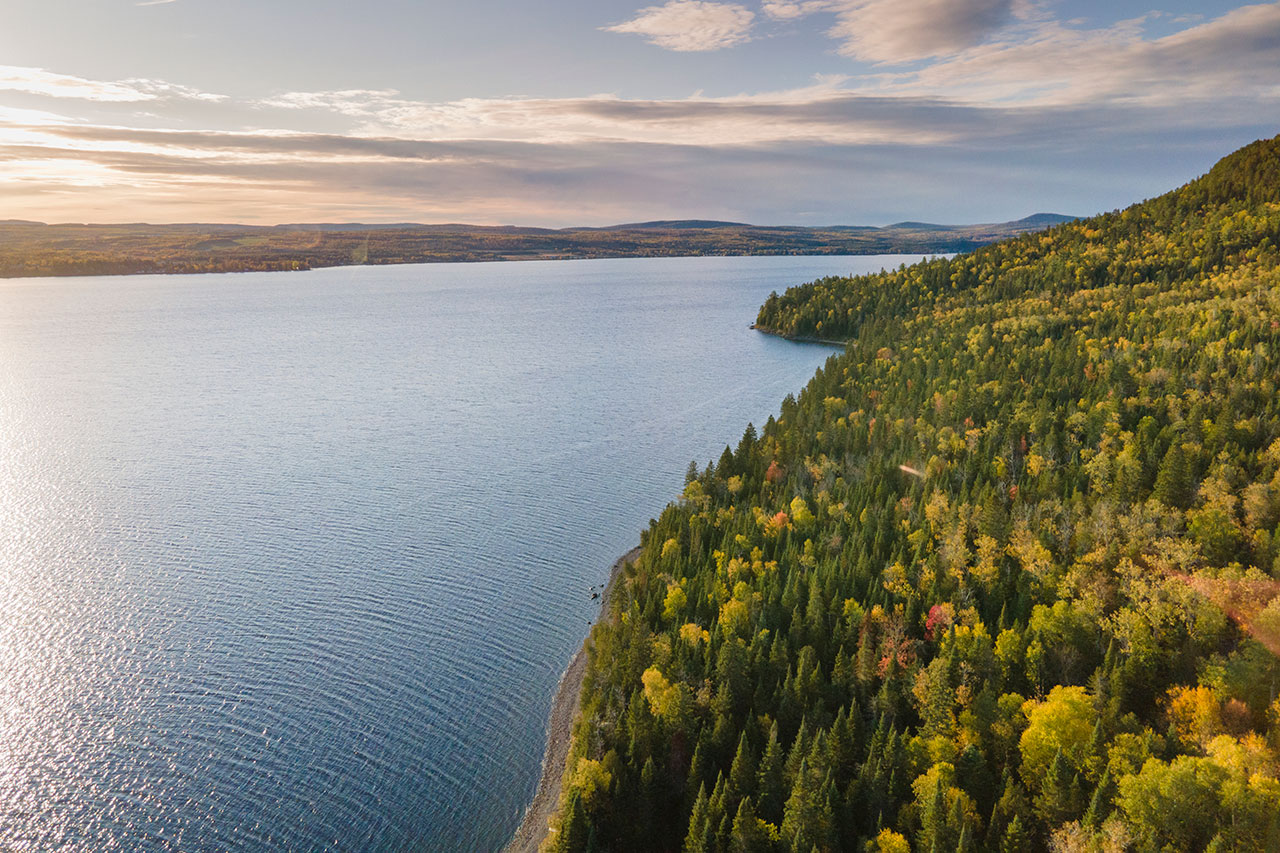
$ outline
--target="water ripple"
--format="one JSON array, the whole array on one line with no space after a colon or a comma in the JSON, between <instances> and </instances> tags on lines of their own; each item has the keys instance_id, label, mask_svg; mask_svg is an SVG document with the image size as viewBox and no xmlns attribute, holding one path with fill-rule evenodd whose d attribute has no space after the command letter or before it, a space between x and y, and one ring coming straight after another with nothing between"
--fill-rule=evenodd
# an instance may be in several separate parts
<instances>
[{"instance_id":1,"label":"water ripple","mask_svg":"<svg viewBox=\"0 0 1280 853\"><path fill-rule=\"evenodd\" d=\"M654 260L334 269L302 274L8 281L0 284L0 846L21 851L495 850L512 830L538 776L547 711L558 676L597 613L588 591L681 485L688 459L709 460L808 378L827 352L759 336L745 327L768 292L819 275L898 264L898 259L787 258Z\"/></svg>"}]
</instances>

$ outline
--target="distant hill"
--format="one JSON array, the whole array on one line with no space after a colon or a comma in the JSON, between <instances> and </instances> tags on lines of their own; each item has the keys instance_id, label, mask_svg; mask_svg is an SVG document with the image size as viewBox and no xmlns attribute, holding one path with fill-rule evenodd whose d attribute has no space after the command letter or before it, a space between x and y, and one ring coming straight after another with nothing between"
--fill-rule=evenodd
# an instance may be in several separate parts
<instances>
[{"instance_id":1,"label":"distant hill","mask_svg":"<svg viewBox=\"0 0 1280 853\"><path fill-rule=\"evenodd\" d=\"M750 224L737 222L710 220L659 220L646 222L622 224L595 229L565 229L569 230L663 230L693 230L727 228L753 228Z\"/></svg>"},{"instance_id":2,"label":"distant hill","mask_svg":"<svg viewBox=\"0 0 1280 853\"><path fill-rule=\"evenodd\" d=\"M602 227L543 228L522 226L480 226L464 224L422 224L306 223L259 226L228 224L45 224L18 220L0 221L0 277L311 269L337 265L717 255L856 255L894 253L925 254L960 252L1071 219L1053 214L1038 214L1015 222L961 226L904 223L888 226L764 226L713 220L661 220Z\"/></svg>"},{"instance_id":3,"label":"distant hill","mask_svg":"<svg viewBox=\"0 0 1280 853\"><path fill-rule=\"evenodd\" d=\"M1078 218L1052 213L1037 213L1010 224L1016 226L1020 226L1030 228L1042 228L1073 221Z\"/></svg>"}]
</instances>

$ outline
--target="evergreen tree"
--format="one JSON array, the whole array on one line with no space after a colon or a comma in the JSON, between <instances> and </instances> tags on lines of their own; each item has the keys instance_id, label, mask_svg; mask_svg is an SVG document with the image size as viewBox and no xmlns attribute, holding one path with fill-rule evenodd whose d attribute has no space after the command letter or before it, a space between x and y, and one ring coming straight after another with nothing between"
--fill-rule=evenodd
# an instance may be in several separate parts
<instances>
[{"instance_id":1,"label":"evergreen tree","mask_svg":"<svg viewBox=\"0 0 1280 853\"><path fill-rule=\"evenodd\" d=\"M751 751L745 729L740 736L738 746L730 769L729 780L729 785L735 796L739 797L753 795L755 791L755 777L757 769L755 759Z\"/></svg>"},{"instance_id":2,"label":"evergreen tree","mask_svg":"<svg viewBox=\"0 0 1280 853\"><path fill-rule=\"evenodd\" d=\"M1041 784L1041 791L1035 802L1037 813L1050 830L1078 816L1080 808L1080 797L1078 781L1073 771L1059 748L1049 768L1046 777Z\"/></svg>"},{"instance_id":3,"label":"evergreen tree","mask_svg":"<svg viewBox=\"0 0 1280 853\"><path fill-rule=\"evenodd\" d=\"M1181 443L1175 441L1168 450L1158 470L1153 496L1168 506L1183 509L1188 508L1191 498L1191 475L1185 453Z\"/></svg>"},{"instance_id":4,"label":"evergreen tree","mask_svg":"<svg viewBox=\"0 0 1280 853\"><path fill-rule=\"evenodd\" d=\"M785 800L788 794L785 787L782 749L778 742L778 728L776 722L771 726L765 751L758 768L756 786L759 816L766 821L777 824L781 821Z\"/></svg>"},{"instance_id":5,"label":"evergreen tree","mask_svg":"<svg viewBox=\"0 0 1280 853\"><path fill-rule=\"evenodd\" d=\"M562 817L558 830L551 836L548 848L549 853L585 853L592 833L592 825L579 792L571 790L561 813Z\"/></svg>"},{"instance_id":6,"label":"evergreen tree","mask_svg":"<svg viewBox=\"0 0 1280 853\"><path fill-rule=\"evenodd\" d=\"M1083 826L1096 829L1101 826L1110 813L1115 792L1115 787L1109 767L1104 773L1092 795L1089 805L1082 820Z\"/></svg>"},{"instance_id":7,"label":"evergreen tree","mask_svg":"<svg viewBox=\"0 0 1280 853\"><path fill-rule=\"evenodd\" d=\"M1000 853L1021 853L1033 849L1031 845L1031 839L1024 828L1020 817L1015 816L1006 828L1001 839L999 849Z\"/></svg>"},{"instance_id":8,"label":"evergreen tree","mask_svg":"<svg viewBox=\"0 0 1280 853\"><path fill-rule=\"evenodd\" d=\"M709 819L710 815L709 798L706 791L705 785L700 787L689 821L688 829L683 846L683 853L714 853L709 838Z\"/></svg>"},{"instance_id":9,"label":"evergreen tree","mask_svg":"<svg viewBox=\"0 0 1280 853\"><path fill-rule=\"evenodd\" d=\"M770 838L757 817L750 797L744 797L740 803L733 823L731 841L729 847L730 853L769 853L772 845Z\"/></svg>"}]
</instances>

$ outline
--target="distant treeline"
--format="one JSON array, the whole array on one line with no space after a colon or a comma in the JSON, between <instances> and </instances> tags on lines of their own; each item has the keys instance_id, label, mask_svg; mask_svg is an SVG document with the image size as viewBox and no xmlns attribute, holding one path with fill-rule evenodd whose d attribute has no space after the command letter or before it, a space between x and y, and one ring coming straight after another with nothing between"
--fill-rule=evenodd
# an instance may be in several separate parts
<instances>
[{"instance_id":1,"label":"distant treeline","mask_svg":"<svg viewBox=\"0 0 1280 853\"><path fill-rule=\"evenodd\" d=\"M818 255L961 252L1013 235L1039 230L1069 218L1050 214L1039 214L1016 222L971 226L944 226L910 222L886 227L766 227L699 220L642 223L602 228L547 229L458 225L286 225L267 227L227 225L92 225L0 221L0 277L296 270L343 265L520 260L721 255Z\"/></svg>"},{"instance_id":2,"label":"distant treeline","mask_svg":"<svg viewBox=\"0 0 1280 853\"><path fill-rule=\"evenodd\" d=\"M642 534L643 556L619 583L607 617L595 627L559 813L543 851L682 851L686 853L1122 853L1276 853L1280 843L1280 137L1244 148L1189 185L1149 202L960 255L865 277L823 279L768 299L757 325L784 335L847 339L799 396L701 470L691 466L683 495Z\"/></svg>"}]
</instances>

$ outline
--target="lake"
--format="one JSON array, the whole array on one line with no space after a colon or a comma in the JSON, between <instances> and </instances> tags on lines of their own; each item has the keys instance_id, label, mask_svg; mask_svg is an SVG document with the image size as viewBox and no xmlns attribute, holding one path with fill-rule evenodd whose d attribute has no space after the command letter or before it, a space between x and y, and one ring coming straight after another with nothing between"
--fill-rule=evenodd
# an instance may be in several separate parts
<instances>
[{"instance_id":1,"label":"lake","mask_svg":"<svg viewBox=\"0 0 1280 853\"><path fill-rule=\"evenodd\" d=\"M550 701L560 674L598 613L589 589L680 489L690 459L704 465L802 386L833 350L770 338L747 328L768 292L828 274L875 270L917 257L658 259L340 268L298 273L19 280L0 282L0 835L4 847L46 850L495 850L511 835L537 783Z\"/></svg>"}]
</instances>

